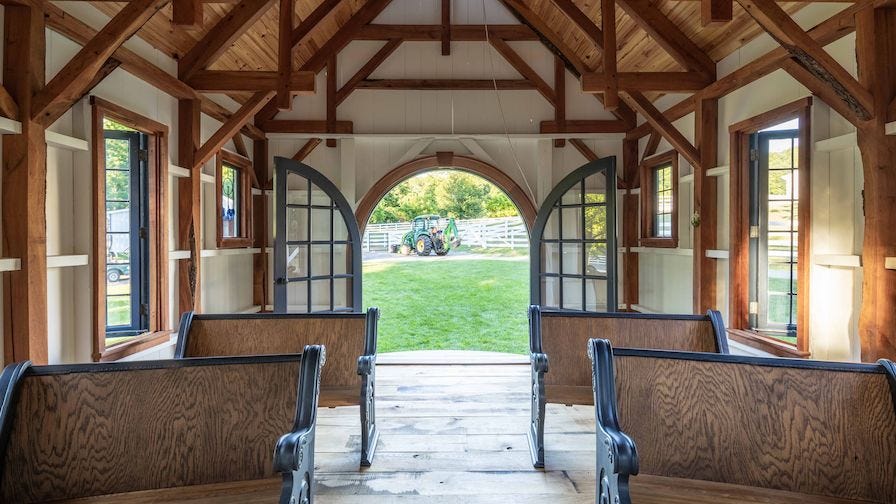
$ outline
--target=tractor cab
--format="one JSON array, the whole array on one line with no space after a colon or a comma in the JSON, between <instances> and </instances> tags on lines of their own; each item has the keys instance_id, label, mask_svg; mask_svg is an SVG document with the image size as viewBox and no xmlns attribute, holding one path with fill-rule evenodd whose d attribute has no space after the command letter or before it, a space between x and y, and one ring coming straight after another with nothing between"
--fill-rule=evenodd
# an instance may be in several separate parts
<instances>
[{"instance_id":1,"label":"tractor cab","mask_svg":"<svg viewBox=\"0 0 896 504\"><path fill-rule=\"evenodd\" d=\"M422 215L414 218L411 225L411 230L403 236L401 248L403 253L407 254L413 251L422 256L428 255L433 251L438 255L446 255L450 249L460 244L457 229L453 218L448 218L447 225L443 228L442 218L438 215Z\"/></svg>"}]
</instances>

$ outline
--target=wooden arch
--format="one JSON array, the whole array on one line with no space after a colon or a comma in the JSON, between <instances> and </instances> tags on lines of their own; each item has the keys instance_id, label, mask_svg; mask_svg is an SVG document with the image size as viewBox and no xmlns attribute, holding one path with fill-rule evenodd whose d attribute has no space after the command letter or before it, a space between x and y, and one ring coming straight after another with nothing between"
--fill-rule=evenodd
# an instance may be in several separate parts
<instances>
[{"instance_id":1,"label":"wooden arch","mask_svg":"<svg viewBox=\"0 0 896 504\"><path fill-rule=\"evenodd\" d=\"M393 188L402 181L412 176L429 171L441 169L455 169L471 173L482 177L504 191L517 208L520 213L530 235L536 218L537 210L533 202L516 182L498 168L492 165L474 158L439 152L435 155L413 160L394 168L376 182L359 201L355 214L362 235L369 219L378 202Z\"/></svg>"}]
</instances>

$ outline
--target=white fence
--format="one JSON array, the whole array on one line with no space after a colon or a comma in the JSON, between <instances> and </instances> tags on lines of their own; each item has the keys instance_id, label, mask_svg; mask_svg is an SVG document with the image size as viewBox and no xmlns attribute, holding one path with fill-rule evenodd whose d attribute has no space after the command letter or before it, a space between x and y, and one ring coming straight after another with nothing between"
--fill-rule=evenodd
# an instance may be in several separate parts
<instances>
[{"instance_id":1,"label":"white fence","mask_svg":"<svg viewBox=\"0 0 896 504\"><path fill-rule=\"evenodd\" d=\"M528 248L529 243L527 230L520 216L501 218L473 219L469 220L457 220L456 224L463 245L486 248L502 248L523 249ZM412 228L410 222L385 224L369 224L366 228L362 243L363 251L388 251L391 245L399 245L404 234Z\"/></svg>"}]
</instances>

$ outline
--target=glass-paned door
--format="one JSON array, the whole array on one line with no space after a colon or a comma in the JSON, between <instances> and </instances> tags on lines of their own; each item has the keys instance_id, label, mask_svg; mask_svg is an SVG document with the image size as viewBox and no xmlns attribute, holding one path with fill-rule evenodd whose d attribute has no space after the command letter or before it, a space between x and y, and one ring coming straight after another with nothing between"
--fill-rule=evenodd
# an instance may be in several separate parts
<instances>
[{"instance_id":1,"label":"glass-paned door","mask_svg":"<svg viewBox=\"0 0 896 504\"><path fill-rule=\"evenodd\" d=\"M279 157L275 159L275 192L274 311L281 313L289 312L302 313L337 311L361 312L361 243L359 230L352 210L342 194L325 176L308 166L293 160Z\"/></svg>"},{"instance_id":2,"label":"glass-paned door","mask_svg":"<svg viewBox=\"0 0 896 504\"><path fill-rule=\"evenodd\" d=\"M566 177L553 189L538 212L531 242L531 302L552 309L598 312L617 311L615 200L615 158L611 157L597 160L584 165Z\"/></svg>"},{"instance_id":3,"label":"glass-paned door","mask_svg":"<svg viewBox=\"0 0 896 504\"><path fill-rule=\"evenodd\" d=\"M143 333L148 329L148 300L149 296L148 273L148 243L147 232L148 224L147 163L147 135L131 130L104 129L106 231L105 232L106 292L106 327L107 339L116 339Z\"/></svg>"},{"instance_id":4,"label":"glass-paned door","mask_svg":"<svg viewBox=\"0 0 896 504\"><path fill-rule=\"evenodd\" d=\"M751 304L749 314L751 328L795 345L797 329L797 315L799 240L799 129L763 131L752 136L751 156L750 277Z\"/></svg>"}]
</instances>

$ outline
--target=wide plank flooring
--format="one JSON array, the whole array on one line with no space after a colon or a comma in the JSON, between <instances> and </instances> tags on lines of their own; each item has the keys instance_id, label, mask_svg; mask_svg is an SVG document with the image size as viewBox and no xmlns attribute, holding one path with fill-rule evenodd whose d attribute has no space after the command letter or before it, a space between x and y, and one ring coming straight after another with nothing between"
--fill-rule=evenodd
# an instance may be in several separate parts
<instances>
[{"instance_id":1,"label":"wide plank flooring","mask_svg":"<svg viewBox=\"0 0 896 504\"><path fill-rule=\"evenodd\" d=\"M360 439L358 407L320 408L316 445L316 504L413 504L549 502L555 504L594 504L595 482L594 420L592 407L549 404L546 426L546 469L537 471L531 465L526 436L529 413L529 369L528 365L390 365L377 367L377 410L380 439L372 468L358 469ZM848 502L753 488L640 475L631 480L633 504L695 504L796 503L841 504ZM137 503L249 504L277 502L281 480L277 479L152 491L74 501L82 503Z\"/></svg>"}]
</instances>

